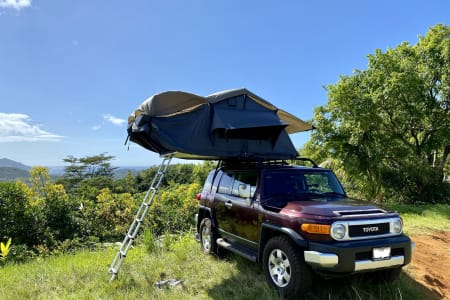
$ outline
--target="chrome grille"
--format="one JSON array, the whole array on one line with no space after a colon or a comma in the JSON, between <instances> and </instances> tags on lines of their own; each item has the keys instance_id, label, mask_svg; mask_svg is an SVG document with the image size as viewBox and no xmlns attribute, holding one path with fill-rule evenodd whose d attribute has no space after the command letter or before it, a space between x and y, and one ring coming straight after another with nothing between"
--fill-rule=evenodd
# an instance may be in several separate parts
<instances>
[{"instance_id":1,"label":"chrome grille","mask_svg":"<svg viewBox=\"0 0 450 300\"><path fill-rule=\"evenodd\" d=\"M331 231L333 231L333 228L341 225L345 227L345 236L340 239L336 239L334 240L341 241L362 240L365 239L386 237L402 235L402 231L398 233L394 232L394 223L400 220L400 218L385 218L383 219L360 220L342 221L337 221L333 223L331 227Z\"/></svg>"},{"instance_id":2,"label":"chrome grille","mask_svg":"<svg viewBox=\"0 0 450 300\"><path fill-rule=\"evenodd\" d=\"M350 238L357 237L365 237L374 236L382 234L389 234L390 232L390 227L389 223L381 223L377 224L349 225L348 228L349 232L349 236Z\"/></svg>"}]
</instances>

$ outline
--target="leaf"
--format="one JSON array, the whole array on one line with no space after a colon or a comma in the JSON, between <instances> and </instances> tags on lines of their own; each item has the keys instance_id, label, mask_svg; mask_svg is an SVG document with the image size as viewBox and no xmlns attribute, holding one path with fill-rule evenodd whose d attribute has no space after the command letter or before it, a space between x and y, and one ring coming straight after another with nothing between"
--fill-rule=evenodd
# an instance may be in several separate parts
<instances>
[{"instance_id":1,"label":"leaf","mask_svg":"<svg viewBox=\"0 0 450 300\"><path fill-rule=\"evenodd\" d=\"M10 238L9 238L6 244L6 246L2 241L0 244L0 254L3 258L7 256L9 252L12 239Z\"/></svg>"}]
</instances>

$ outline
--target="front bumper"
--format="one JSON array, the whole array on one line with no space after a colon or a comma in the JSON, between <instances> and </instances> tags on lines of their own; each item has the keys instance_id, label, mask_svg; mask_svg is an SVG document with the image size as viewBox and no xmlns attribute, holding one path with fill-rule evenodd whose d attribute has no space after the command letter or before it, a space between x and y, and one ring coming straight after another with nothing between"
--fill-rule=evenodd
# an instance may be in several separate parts
<instances>
[{"instance_id":1,"label":"front bumper","mask_svg":"<svg viewBox=\"0 0 450 300\"><path fill-rule=\"evenodd\" d=\"M309 249L304 252L305 261L314 269L331 273L350 273L396 267L400 267L407 264L411 261L412 251L414 244L407 236L403 235L402 236L386 238L365 240L361 241L341 242L334 242L329 244L314 242L309 242ZM380 248L383 247L391 247L391 255L388 259L380 260L372 260L372 252L374 248Z\"/></svg>"}]
</instances>

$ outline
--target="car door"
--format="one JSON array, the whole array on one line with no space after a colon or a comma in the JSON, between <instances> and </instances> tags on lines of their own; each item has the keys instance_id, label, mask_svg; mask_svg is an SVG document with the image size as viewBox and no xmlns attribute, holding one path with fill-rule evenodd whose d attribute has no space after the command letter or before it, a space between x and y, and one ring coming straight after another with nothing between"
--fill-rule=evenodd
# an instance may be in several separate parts
<instances>
[{"instance_id":1,"label":"car door","mask_svg":"<svg viewBox=\"0 0 450 300\"><path fill-rule=\"evenodd\" d=\"M258 222L258 213L255 204L254 198L256 187L256 172L250 171L236 171L225 173L219 185L220 194L216 196L221 208L216 210L216 217L218 221L221 234L229 240L243 245L249 247L256 248L259 237Z\"/></svg>"},{"instance_id":2,"label":"car door","mask_svg":"<svg viewBox=\"0 0 450 300\"><path fill-rule=\"evenodd\" d=\"M233 226L234 226L233 221L230 217L229 211L229 207L232 207L231 200L231 191L233 179L233 173L229 172L221 172L221 176L218 185L217 190L214 196L214 202L215 218L217 222L218 229L220 234L226 238L227 238L230 233L234 231Z\"/></svg>"}]
</instances>

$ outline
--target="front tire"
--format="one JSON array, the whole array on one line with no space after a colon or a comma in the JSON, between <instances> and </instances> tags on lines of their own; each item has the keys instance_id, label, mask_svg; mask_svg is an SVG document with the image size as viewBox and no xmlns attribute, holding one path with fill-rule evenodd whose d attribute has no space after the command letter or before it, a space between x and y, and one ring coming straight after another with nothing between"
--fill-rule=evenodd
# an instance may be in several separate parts
<instances>
[{"instance_id":1,"label":"front tire","mask_svg":"<svg viewBox=\"0 0 450 300\"><path fill-rule=\"evenodd\" d=\"M199 228L200 240L201 250L206 254L212 254L217 252L216 237L214 233L211 221L209 218L204 218L201 222Z\"/></svg>"},{"instance_id":2,"label":"front tire","mask_svg":"<svg viewBox=\"0 0 450 300\"><path fill-rule=\"evenodd\" d=\"M265 246L263 254L263 267L266 278L270 286L271 286L279 291L281 295L287 298L297 298L306 294L311 289L313 278L313 274L311 270L304 260L303 251L296 247L290 239L284 236L277 236L270 239Z\"/></svg>"}]
</instances>

